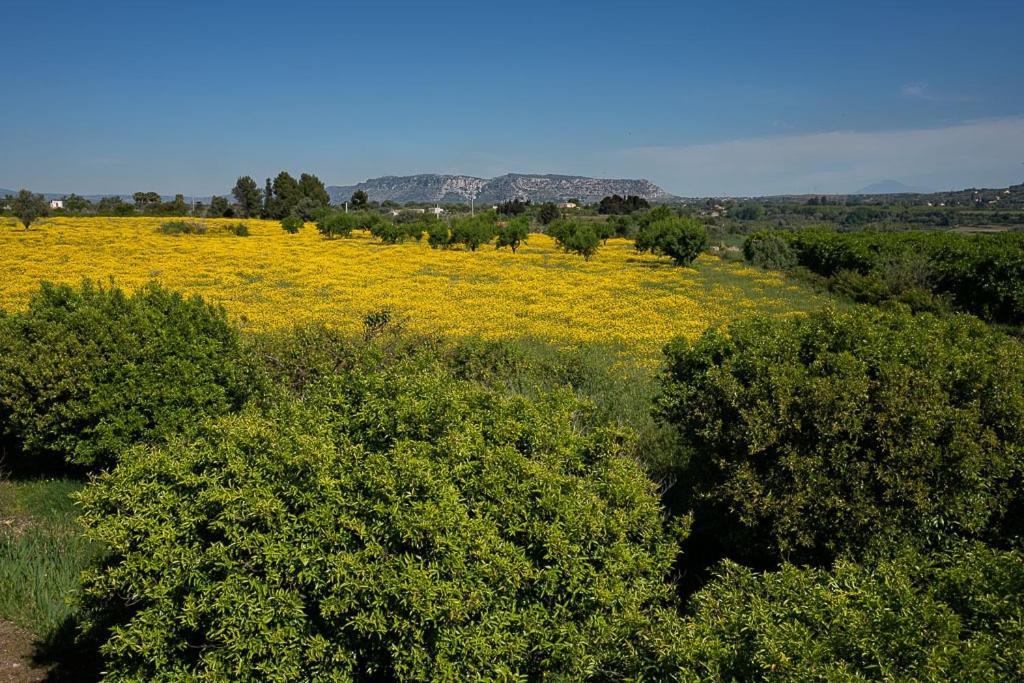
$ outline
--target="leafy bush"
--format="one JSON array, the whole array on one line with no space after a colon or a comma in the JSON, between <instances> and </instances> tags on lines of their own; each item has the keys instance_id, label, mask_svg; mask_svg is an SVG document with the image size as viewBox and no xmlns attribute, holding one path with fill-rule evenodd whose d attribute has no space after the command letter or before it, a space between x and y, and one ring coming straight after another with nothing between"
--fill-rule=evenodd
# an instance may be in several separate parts
<instances>
[{"instance_id":1,"label":"leafy bush","mask_svg":"<svg viewBox=\"0 0 1024 683\"><path fill-rule=\"evenodd\" d=\"M362 367L325 380L299 404L285 403L268 416L249 411L209 423L198 435L128 452L117 469L96 480L80 498L90 537L108 546L110 559L85 582L85 629L107 634L102 650L110 677L130 679L177 678L288 680L389 680L622 677L625 669L636 666L637 638L658 618L671 618L671 586L664 580L676 551L671 535L664 530L654 487L612 433L581 434L573 425L581 405L561 394L534 401L506 397L454 380L451 375L421 361L374 372Z\"/></svg>"},{"instance_id":2,"label":"leafy bush","mask_svg":"<svg viewBox=\"0 0 1024 683\"><path fill-rule=\"evenodd\" d=\"M744 242L743 249L746 260L760 267L771 269L788 269L798 264L795 251L789 239L784 235L777 232L759 232L751 235Z\"/></svg>"},{"instance_id":3,"label":"leafy bush","mask_svg":"<svg viewBox=\"0 0 1024 683\"><path fill-rule=\"evenodd\" d=\"M449 226L441 221L437 221L430 224L427 231L428 237L428 244L433 248L445 248L451 245L451 236Z\"/></svg>"},{"instance_id":4,"label":"leafy bush","mask_svg":"<svg viewBox=\"0 0 1024 683\"><path fill-rule=\"evenodd\" d=\"M283 229L290 234L297 234L304 225L303 219L297 215L293 214L290 214L281 219L281 224Z\"/></svg>"},{"instance_id":5,"label":"leafy bush","mask_svg":"<svg viewBox=\"0 0 1024 683\"><path fill-rule=\"evenodd\" d=\"M245 223L238 223L227 226L227 231L236 236L242 237L246 237L250 236L250 231L248 227Z\"/></svg>"},{"instance_id":6,"label":"leafy bush","mask_svg":"<svg viewBox=\"0 0 1024 683\"><path fill-rule=\"evenodd\" d=\"M690 265L707 246L708 240L707 230L699 220L691 217L673 217L653 221L641 227L637 235L635 243L637 251L641 252L645 251L670 257L677 265L684 266Z\"/></svg>"},{"instance_id":7,"label":"leafy bush","mask_svg":"<svg viewBox=\"0 0 1024 683\"><path fill-rule=\"evenodd\" d=\"M942 310L946 298L957 308L995 322L1024 324L1024 233L1002 233L991 235L967 235L950 232L907 231L903 232L839 232L827 230L804 230L797 232L776 232L771 239L789 242L798 264L821 276L833 279L845 270L864 276L856 284L881 292L883 286L889 290L888 297L935 310ZM760 252L759 243L768 238L766 233L756 233L748 238L750 260ZM863 278L870 278L878 281L867 286ZM932 297L921 296L926 291L932 293Z\"/></svg>"},{"instance_id":8,"label":"leafy bush","mask_svg":"<svg viewBox=\"0 0 1024 683\"><path fill-rule=\"evenodd\" d=\"M600 237L591 225L570 219L559 219L550 224L547 231L559 244L564 251L576 253L588 260L595 254L600 244Z\"/></svg>"},{"instance_id":9,"label":"leafy bush","mask_svg":"<svg viewBox=\"0 0 1024 683\"><path fill-rule=\"evenodd\" d=\"M464 244L469 250L474 251L480 246L489 242L494 238L497 229L494 214L481 213L475 216L462 218L457 218L452 221L450 244Z\"/></svg>"},{"instance_id":10,"label":"leafy bush","mask_svg":"<svg viewBox=\"0 0 1024 683\"><path fill-rule=\"evenodd\" d=\"M358 217L354 214L350 214L343 211L326 211L320 215L316 223L317 230L323 235L328 238L341 237L349 237L358 224Z\"/></svg>"},{"instance_id":11,"label":"leafy bush","mask_svg":"<svg viewBox=\"0 0 1024 683\"><path fill-rule=\"evenodd\" d=\"M420 241L422 238L424 227L423 223L419 222L409 222L397 223L386 220L382 220L372 225L370 229L372 235L376 237L386 244L398 244L410 238Z\"/></svg>"},{"instance_id":12,"label":"leafy bush","mask_svg":"<svg viewBox=\"0 0 1024 683\"><path fill-rule=\"evenodd\" d=\"M843 561L830 571L785 566L778 572L758 573L727 562L715 580L695 595L692 606L694 614L675 643L681 653L674 665L699 680L857 680L996 681L1021 680L1024 674L1024 558L1019 552L997 552L979 545L970 545L933 557L905 555L870 568Z\"/></svg>"},{"instance_id":13,"label":"leafy bush","mask_svg":"<svg viewBox=\"0 0 1024 683\"><path fill-rule=\"evenodd\" d=\"M163 234L170 235L192 234L201 235L207 234L209 230L207 226L201 222L183 221L169 221L162 223L160 230Z\"/></svg>"},{"instance_id":14,"label":"leafy bush","mask_svg":"<svg viewBox=\"0 0 1024 683\"><path fill-rule=\"evenodd\" d=\"M769 565L787 557L800 562L826 563L839 554L857 556L901 542L928 542L950 535L973 537L990 534L1015 496L1020 499L1019 481L1024 469L1024 349L1020 343L995 332L976 319L965 316L945 318L863 307L847 312L828 310L795 319L752 319L732 324L727 332L712 329L693 343L681 338L669 345L660 414L691 451L680 480L692 483L691 498L681 504L696 507L695 542L723 543L725 553L741 561Z\"/></svg>"},{"instance_id":15,"label":"leafy bush","mask_svg":"<svg viewBox=\"0 0 1024 683\"><path fill-rule=\"evenodd\" d=\"M500 248L508 246L514 254L520 245L527 240L529 233L529 221L524 217L516 217L505 222L497 226L497 233L496 248Z\"/></svg>"},{"instance_id":16,"label":"leafy bush","mask_svg":"<svg viewBox=\"0 0 1024 683\"><path fill-rule=\"evenodd\" d=\"M52 465L67 461L91 469L111 467L121 450L137 442L153 443L200 420L205 415L218 415L238 408L249 391L238 369L239 344L236 331L227 323L223 310L209 306L199 298L185 299L152 283L128 296L116 288L105 289L86 282L79 288L46 284L30 300L27 310L0 317L0 422L26 458L25 464Z\"/></svg>"}]
</instances>

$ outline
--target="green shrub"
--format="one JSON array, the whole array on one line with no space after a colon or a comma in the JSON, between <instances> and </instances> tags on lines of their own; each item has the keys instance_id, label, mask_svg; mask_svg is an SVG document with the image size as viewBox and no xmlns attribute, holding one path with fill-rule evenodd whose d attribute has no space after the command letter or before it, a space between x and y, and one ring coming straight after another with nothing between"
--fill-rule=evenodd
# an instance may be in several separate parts
<instances>
[{"instance_id":1,"label":"green shrub","mask_svg":"<svg viewBox=\"0 0 1024 683\"><path fill-rule=\"evenodd\" d=\"M760 258L760 244L766 240L789 243L798 264L823 277L834 278L845 270L880 281L869 285L872 289L888 288L890 299L902 300L929 310L944 310L948 302L960 310L974 314L990 321L1018 325L1024 323L1024 233L1009 232L990 235L966 235L957 233L932 231L878 232L869 231L845 232L815 229L796 232L757 233L748 238L748 260ZM933 297L922 296L927 290Z\"/></svg>"},{"instance_id":2,"label":"green shrub","mask_svg":"<svg viewBox=\"0 0 1024 683\"><path fill-rule=\"evenodd\" d=\"M559 219L552 222L547 229L548 234L555 239L564 251L576 253L588 260L595 254L600 245L600 238L594 228L589 224L570 219Z\"/></svg>"},{"instance_id":3,"label":"green shrub","mask_svg":"<svg viewBox=\"0 0 1024 683\"><path fill-rule=\"evenodd\" d=\"M117 469L96 480L80 498L90 537L108 546L110 559L84 583L85 629L110 633L102 650L111 679L200 678L207 680L468 680L617 677L637 666L638 637L659 618L671 618L671 587L665 579L675 553L673 540L663 527L656 491L613 433L582 434L573 426L580 405L561 394L530 401L478 389L434 367L402 363L379 372L361 370L323 381L300 405L286 403L267 416L248 411L209 423L198 435L128 452Z\"/></svg>"},{"instance_id":4,"label":"green shrub","mask_svg":"<svg viewBox=\"0 0 1024 683\"><path fill-rule=\"evenodd\" d=\"M160 232L167 235L174 235L189 234L204 235L208 233L208 226L201 222L183 221L168 221L161 224Z\"/></svg>"},{"instance_id":5,"label":"green shrub","mask_svg":"<svg viewBox=\"0 0 1024 683\"><path fill-rule=\"evenodd\" d=\"M232 234L239 237L246 237L250 236L250 231L248 227L245 223L238 223L227 226L227 230Z\"/></svg>"},{"instance_id":6,"label":"green shrub","mask_svg":"<svg viewBox=\"0 0 1024 683\"><path fill-rule=\"evenodd\" d=\"M430 224L427 231L428 237L428 244L433 248L447 248L451 243L451 236L449 226L441 221L437 221Z\"/></svg>"},{"instance_id":7,"label":"green shrub","mask_svg":"<svg viewBox=\"0 0 1024 683\"><path fill-rule=\"evenodd\" d=\"M298 233L305 223L302 218L295 214L289 214L280 221L283 229L290 234L294 234Z\"/></svg>"},{"instance_id":8,"label":"green shrub","mask_svg":"<svg viewBox=\"0 0 1024 683\"><path fill-rule=\"evenodd\" d=\"M153 283L129 295L115 288L105 289L86 282L79 288L46 284L30 299L27 310L0 318L0 425L5 424L10 439L19 446L28 464L56 464L65 461L90 469L112 467L120 451L137 442L154 442L207 416L225 413L238 407L249 392L237 369L239 352L237 334L227 322L223 310L204 304L200 298L186 299Z\"/></svg>"},{"instance_id":9,"label":"green shrub","mask_svg":"<svg viewBox=\"0 0 1024 683\"><path fill-rule=\"evenodd\" d=\"M758 232L748 236L743 245L743 249L746 260L762 268L775 269L787 269L793 267L797 262L796 254L789 239L784 235L777 232Z\"/></svg>"},{"instance_id":10,"label":"green shrub","mask_svg":"<svg viewBox=\"0 0 1024 683\"><path fill-rule=\"evenodd\" d=\"M1024 346L966 315L946 318L862 307L846 312L827 310L796 319L760 318L734 323L727 332L713 329L694 342L679 338L669 346L659 415L675 429L689 453L679 480L689 483L691 498L680 504L696 506L695 538L722 542L725 554L746 562L771 564L787 557L800 562L826 563L839 554L858 556L900 542L930 542L947 535L982 536L991 533L1014 496L1020 499L1019 479L1024 471Z\"/></svg>"},{"instance_id":11,"label":"green shrub","mask_svg":"<svg viewBox=\"0 0 1024 683\"><path fill-rule=\"evenodd\" d=\"M691 217L671 217L653 221L641 227L638 232L635 243L637 251L641 252L645 251L670 257L678 266L689 266L708 245L708 232L700 221Z\"/></svg>"},{"instance_id":12,"label":"green shrub","mask_svg":"<svg viewBox=\"0 0 1024 683\"><path fill-rule=\"evenodd\" d=\"M497 226L497 233L496 248L500 248L508 246L514 254L520 245L528 239L529 231L529 222L527 218L520 216L521 217L512 218Z\"/></svg>"},{"instance_id":13,"label":"green shrub","mask_svg":"<svg viewBox=\"0 0 1024 683\"><path fill-rule=\"evenodd\" d=\"M474 251L480 246L489 242L494 238L497 229L494 215L490 213L482 213L475 216L452 219L450 244L464 244L469 251Z\"/></svg>"},{"instance_id":14,"label":"green shrub","mask_svg":"<svg viewBox=\"0 0 1024 683\"><path fill-rule=\"evenodd\" d=\"M870 568L842 561L831 571L784 566L779 572L759 573L727 563L714 581L695 595L692 606L694 614L675 641L680 655L674 663L677 670L685 670L696 680L816 680L825 681L848 680L998 681L1021 680L1024 675L1024 560L1019 552L997 552L979 545L971 545L934 557L902 556Z\"/></svg>"}]
</instances>

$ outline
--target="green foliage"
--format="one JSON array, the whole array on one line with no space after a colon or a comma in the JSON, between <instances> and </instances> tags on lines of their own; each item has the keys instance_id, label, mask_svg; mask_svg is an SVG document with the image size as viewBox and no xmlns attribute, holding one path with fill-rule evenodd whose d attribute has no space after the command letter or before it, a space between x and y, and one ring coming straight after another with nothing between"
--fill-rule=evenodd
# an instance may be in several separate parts
<instances>
[{"instance_id":1,"label":"green foliage","mask_svg":"<svg viewBox=\"0 0 1024 683\"><path fill-rule=\"evenodd\" d=\"M396 223L380 217L380 220L374 222L370 229L371 234L379 239L386 244L397 244L411 238L417 241L421 241L425 226L423 222L408 222Z\"/></svg>"},{"instance_id":2,"label":"green foliage","mask_svg":"<svg viewBox=\"0 0 1024 683\"><path fill-rule=\"evenodd\" d=\"M239 223L226 226L226 230L232 234L239 237L246 237L250 236L250 231L248 227L245 223Z\"/></svg>"},{"instance_id":3,"label":"green foliage","mask_svg":"<svg viewBox=\"0 0 1024 683\"><path fill-rule=\"evenodd\" d=\"M48 206L42 194L35 194L23 188L13 197L8 201L12 214L21 221L26 231L28 230L31 224L41 216L45 216L48 210Z\"/></svg>"},{"instance_id":4,"label":"green foliage","mask_svg":"<svg viewBox=\"0 0 1024 683\"><path fill-rule=\"evenodd\" d=\"M548 202L541 205L538 214L538 221L543 225L547 225L561 217L558 207L553 203Z\"/></svg>"},{"instance_id":5,"label":"green foliage","mask_svg":"<svg viewBox=\"0 0 1024 683\"><path fill-rule=\"evenodd\" d=\"M1018 552L998 552L979 545L968 545L931 558L907 554L870 568L843 561L830 571L783 566L779 572L758 573L727 562L714 581L693 597L693 616L675 642L679 656L674 664L698 680L830 680L1006 681L1024 678L1024 557Z\"/></svg>"},{"instance_id":6,"label":"green foliage","mask_svg":"<svg viewBox=\"0 0 1024 683\"><path fill-rule=\"evenodd\" d=\"M295 214L289 214L280 221L283 229L290 234L294 234L298 233L305 223L302 218ZM318 230L321 224L318 221Z\"/></svg>"},{"instance_id":7,"label":"green foliage","mask_svg":"<svg viewBox=\"0 0 1024 683\"><path fill-rule=\"evenodd\" d=\"M582 406L562 393L535 400L504 396L457 380L435 365L417 360L375 371L363 365L321 381L301 404L285 403L266 416L249 411L208 423L197 435L127 452L118 468L96 480L80 498L89 537L109 547L109 560L85 581L85 628L109 634L102 650L111 679L198 678L209 680L451 680L620 678L635 668L642 633L659 618L671 618L671 587L665 579L675 553L673 539L663 528L656 491L635 460L624 455L616 433L581 434L574 424Z\"/></svg>"},{"instance_id":8,"label":"green foliage","mask_svg":"<svg viewBox=\"0 0 1024 683\"><path fill-rule=\"evenodd\" d=\"M497 213L506 216L517 216L522 215L530 204L529 200L524 201L518 198L515 198L498 204Z\"/></svg>"},{"instance_id":9,"label":"green foliage","mask_svg":"<svg viewBox=\"0 0 1024 683\"><path fill-rule=\"evenodd\" d=\"M317 230L324 236L328 238L341 237L349 237L360 221L357 215L338 210L322 212L316 223Z\"/></svg>"},{"instance_id":10,"label":"green foliage","mask_svg":"<svg viewBox=\"0 0 1024 683\"><path fill-rule=\"evenodd\" d=\"M900 300L930 310L942 309L943 305L936 297L946 298L957 308L994 322L1024 324L1024 233L1003 233L988 235L967 235L950 232L840 232L825 230L803 230L796 232L778 232L776 239L786 240L790 245L798 264L825 278L837 278L845 270L876 281L871 284L847 275L848 283L837 283L847 291L866 303L879 298ZM747 242L766 239L763 235L754 234ZM752 246L751 253L756 254L758 249Z\"/></svg>"},{"instance_id":11,"label":"green foliage","mask_svg":"<svg viewBox=\"0 0 1024 683\"><path fill-rule=\"evenodd\" d=\"M692 488L686 506L698 509L695 531L724 545L726 556L768 566L784 558L825 564L838 555L863 556L898 543L935 543L947 536L991 537L1008 507L1022 500L1018 482L1024 471L1024 351L1021 344L966 316L944 318L862 307L846 312L827 310L794 319L752 319L733 323L727 332L713 329L694 342L679 338L668 347L660 414L690 451L679 478Z\"/></svg>"},{"instance_id":12,"label":"green foliage","mask_svg":"<svg viewBox=\"0 0 1024 683\"><path fill-rule=\"evenodd\" d=\"M69 598L77 590L79 574L100 554L100 548L83 537L76 522L77 511L68 495L82 487L80 482L60 479L56 480L0 481L0 618L26 628L43 637L49 637L74 611Z\"/></svg>"},{"instance_id":13,"label":"green foliage","mask_svg":"<svg viewBox=\"0 0 1024 683\"><path fill-rule=\"evenodd\" d=\"M699 220L691 217L671 217L655 220L642 226L637 235L635 244L637 251L645 251L670 257L677 265L684 266L690 265L707 246L708 240L707 230Z\"/></svg>"},{"instance_id":14,"label":"green foliage","mask_svg":"<svg viewBox=\"0 0 1024 683\"><path fill-rule=\"evenodd\" d=\"M233 217L235 212L225 197L215 195L211 197L210 205L207 211L207 216L212 217Z\"/></svg>"},{"instance_id":15,"label":"green foliage","mask_svg":"<svg viewBox=\"0 0 1024 683\"><path fill-rule=\"evenodd\" d=\"M349 208L356 211L364 210L368 208L369 202L368 194L362 190L356 190L351 196L349 202Z\"/></svg>"},{"instance_id":16,"label":"green foliage","mask_svg":"<svg viewBox=\"0 0 1024 683\"><path fill-rule=\"evenodd\" d=\"M529 221L526 217L520 216L498 224L497 231L496 248L509 247L514 254L520 245L528 239L529 231Z\"/></svg>"},{"instance_id":17,"label":"green foliage","mask_svg":"<svg viewBox=\"0 0 1024 683\"><path fill-rule=\"evenodd\" d=\"M475 251L478 247L491 241L494 237L497 230L494 213L480 213L475 216L452 219L450 244L464 244L470 251Z\"/></svg>"},{"instance_id":18,"label":"green foliage","mask_svg":"<svg viewBox=\"0 0 1024 683\"><path fill-rule=\"evenodd\" d=\"M309 200L315 206L319 208L327 207L330 203L330 197L322 181L315 175L307 173L301 173L298 183L299 189L305 199Z\"/></svg>"},{"instance_id":19,"label":"green foliage","mask_svg":"<svg viewBox=\"0 0 1024 683\"><path fill-rule=\"evenodd\" d=\"M576 253L588 260L595 254L600 244L600 238L591 224L569 219L560 219L548 225L548 234L555 238L564 251Z\"/></svg>"},{"instance_id":20,"label":"green foliage","mask_svg":"<svg viewBox=\"0 0 1024 683\"><path fill-rule=\"evenodd\" d=\"M232 191L234 197L241 217L246 218L259 216L262 208L263 200L263 196L261 191L252 177L248 176L239 177Z\"/></svg>"},{"instance_id":21,"label":"green foliage","mask_svg":"<svg viewBox=\"0 0 1024 683\"><path fill-rule=\"evenodd\" d=\"M302 191L297 181L288 172L282 171L274 178L272 186L273 200L271 205L273 212L271 217L282 219L292 214L303 196Z\"/></svg>"},{"instance_id":22,"label":"green foliage","mask_svg":"<svg viewBox=\"0 0 1024 683\"><path fill-rule=\"evenodd\" d=\"M750 235L744 242L743 249L746 260L760 267L771 269L787 269L796 265L797 259L795 251L789 239L777 232L760 232Z\"/></svg>"},{"instance_id":23,"label":"green foliage","mask_svg":"<svg viewBox=\"0 0 1024 683\"><path fill-rule=\"evenodd\" d=\"M250 390L238 369L239 346L236 332L227 322L223 310L206 305L200 298L185 299L152 283L129 295L115 288L105 289L86 282L79 288L46 284L30 299L27 309L0 318L0 423L22 454L23 461L13 466L58 468L64 460L87 469L111 468L123 449L138 442L152 443L186 428L208 415L222 414L238 408Z\"/></svg>"},{"instance_id":24,"label":"green foliage","mask_svg":"<svg viewBox=\"0 0 1024 683\"><path fill-rule=\"evenodd\" d=\"M428 244L433 248L447 248L451 243L451 234L449 226L445 223L440 221L430 223L427 230L428 238Z\"/></svg>"},{"instance_id":25,"label":"green foliage","mask_svg":"<svg viewBox=\"0 0 1024 683\"><path fill-rule=\"evenodd\" d=\"M598 205L598 213L614 215L623 214L629 214L641 210L649 208L649 203L641 197L632 195L624 197L615 194L601 199Z\"/></svg>"},{"instance_id":26,"label":"green foliage","mask_svg":"<svg viewBox=\"0 0 1024 683\"><path fill-rule=\"evenodd\" d=\"M208 233L209 229L207 225L201 222L176 220L178 221L168 221L161 224L160 228L160 232L166 235L180 235L184 234L193 235L204 235Z\"/></svg>"}]
</instances>

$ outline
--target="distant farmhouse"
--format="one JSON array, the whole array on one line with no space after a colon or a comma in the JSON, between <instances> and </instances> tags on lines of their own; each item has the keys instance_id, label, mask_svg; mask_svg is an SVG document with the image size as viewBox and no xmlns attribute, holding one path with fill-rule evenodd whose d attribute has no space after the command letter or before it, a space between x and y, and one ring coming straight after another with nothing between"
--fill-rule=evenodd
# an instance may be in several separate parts
<instances>
[{"instance_id":1,"label":"distant farmhouse","mask_svg":"<svg viewBox=\"0 0 1024 683\"><path fill-rule=\"evenodd\" d=\"M63 200L59 199L51 199L49 202L50 209L55 210L64 208L64 204Z\"/></svg>"}]
</instances>

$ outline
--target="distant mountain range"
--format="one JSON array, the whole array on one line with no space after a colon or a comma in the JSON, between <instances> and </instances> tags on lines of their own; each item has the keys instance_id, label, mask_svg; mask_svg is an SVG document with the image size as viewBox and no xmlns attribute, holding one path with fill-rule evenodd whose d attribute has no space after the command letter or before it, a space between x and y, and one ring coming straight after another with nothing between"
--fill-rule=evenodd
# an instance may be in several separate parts
<instances>
[{"instance_id":1,"label":"distant mountain range","mask_svg":"<svg viewBox=\"0 0 1024 683\"><path fill-rule=\"evenodd\" d=\"M639 196L653 202L668 202L677 198L648 180L618 179L601 179L578 176L556 175L508 174L489 179L460 175L421 174L409 176L388 176L371 179L356 185L326 187L333 204L347 201L355 191L364 190L372 201L443 203L467 203L472 200L481 204L502 202L517 199L539 202L578 199L584 202L592 202L613 194Z\"/></svg>"}]
</instances>

